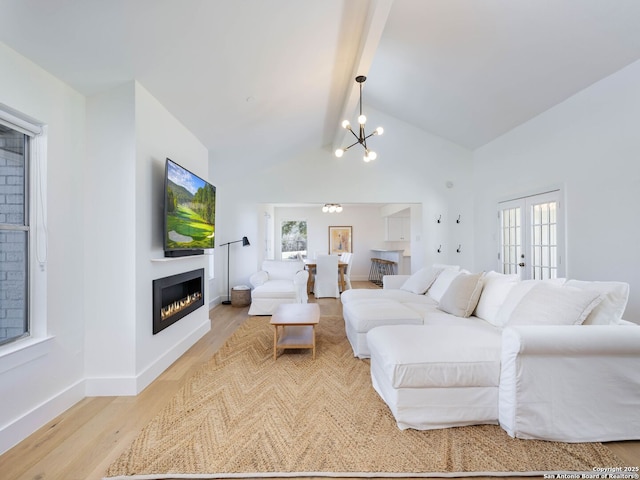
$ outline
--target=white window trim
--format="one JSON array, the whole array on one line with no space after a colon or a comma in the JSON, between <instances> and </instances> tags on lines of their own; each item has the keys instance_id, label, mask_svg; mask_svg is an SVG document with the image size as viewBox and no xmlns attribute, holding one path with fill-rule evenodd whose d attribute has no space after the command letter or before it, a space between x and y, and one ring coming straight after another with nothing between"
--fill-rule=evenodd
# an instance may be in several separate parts
<instances>
[{"instance_id":1,"label":"white window trim","mask_svg":"<svg viewBox=\"0 0 640 480\"><path fill-rule=\"evenodd\" d=\"M16 368L48 354L52 348L54 336L36 337L32 335L5 345L0 349L0 374Z\"/></svg>"},{"instance_id":2,"label":"white window trim","mask_svg":"<svg viewBox=\"0 0 640 480\"><path fill-rule=\"evenodd\" d=\"M47 320L47 277L46 273L47 257L47 176L47 126L0 103L0 123L31 137L28 163L29 161L29 223L30 227L29 248L29 303L28 307L29 317L29 335L0 346L0 373L16 368L50 352L54 336L48 335Z\"/></svg>"}]
</instances>

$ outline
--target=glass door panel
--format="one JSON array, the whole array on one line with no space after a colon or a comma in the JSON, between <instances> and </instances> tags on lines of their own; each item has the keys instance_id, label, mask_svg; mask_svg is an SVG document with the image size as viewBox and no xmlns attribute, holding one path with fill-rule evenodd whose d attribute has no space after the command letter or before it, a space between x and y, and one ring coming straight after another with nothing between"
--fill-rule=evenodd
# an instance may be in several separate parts
<instances>
[{"instance_id":1,"label":"glass door panel","mask_svg":"<svg viewBox=\"0 0 640 480\"><path fill-rule=\"evenodd\" d=\"M562 238L562 226L559 222L560 192L556 191L500 203L498 207L498 215L500 235L499 262L499 271L506 274L519 274L522 279L552 279L563 275L563 264L559 253L563 251Z\"/></svg>"}]
</instances>

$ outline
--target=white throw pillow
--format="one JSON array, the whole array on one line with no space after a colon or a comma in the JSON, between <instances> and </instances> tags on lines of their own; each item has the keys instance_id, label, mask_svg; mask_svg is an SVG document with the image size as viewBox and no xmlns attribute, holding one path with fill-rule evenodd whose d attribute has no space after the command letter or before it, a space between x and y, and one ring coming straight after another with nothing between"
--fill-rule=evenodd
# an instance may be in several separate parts
<instances>
[{"instance_id":1,"label":"white throw pillow","mask_svg":"<svg viewBox=\"0 0 640 480\"><path fill-rule=\"evenodd\" d=\"M483 288L482 278L482 274L467 274L461 273L453 279L450 285L439 301L438 308L445 312L456 316L465 318L469 317L476 307Z\"/></svg>"},{"instance_id":2,"label":"white throw pillow","mask_svg":"<svg viewBox=\"0 0 640 480\"><path fill-rule=\"evenodd\" d=\"M580 325L597 305L601 302L602 298L599 293L591 290L582 290L574 287L560 286L547 283L539 283L530 290L515 307L506 326L527 325Z\"/></svg>"},{"instance_id":3,"label":"white throw pillow","mask_svg":"<svg viewBox=\"0 0 640 480\"><path fill-rule=\"evenodd\" d=\"M566 279L561 277L560 279L542 280L527 280L521 281L511 288L503 304L499 309L495 318L495 326L504 326L509 320L514 309L523 297L536 285L544 283L560 286L565 283Z\"/></svg>"},{"instance_id":4,"label":"white throw pillow","mask_svg":"<svg viewBox=\"0 0 640 480\"><path fill-rule=\"evenodd\" d=\"M438 276L429 289L427 293L432 298L436 301L439 302L442 297L455 277L462 273L457 270L451 269L444 269Z\"/></svg>"},{"instance_id":5,"label":"white throw pillow","mask_svg":"<svg viewBox=\"0 0 640 480\"><path fill-rule=\"evenodd\" d=\"M609 282L570 280L564 285L597 292L603 297L602 302L596 307L593 310L583 323L586 325L602 325L617 324L622 318L628 301L629 293L629 284L622 282Z\"/></svg>"},{"instance_id":6,"label":"white throw pillow","mask_svg":"<svg viewBox=\"0 0 640 480\"><path fill-rule=\"evenodd\" d=\"M428 267L424 267L409 277L400 288L401 289L420 295L425 293L443 270L440 268Z\"/></svg>"},{"instance_id":7,"label":"white throw pillow","mask_svg":"<svg viewBox=\"0 0 640 480\"><path fill-rule=\"evenodd\" d=\"M506 275L493 271L489 271L483 277L483 285L482 292L475 310L474 315L497 327L501 327L504 325L498 322L498 313L512 288L521 281L517 274Z\"/></svg>"}]
</instances>

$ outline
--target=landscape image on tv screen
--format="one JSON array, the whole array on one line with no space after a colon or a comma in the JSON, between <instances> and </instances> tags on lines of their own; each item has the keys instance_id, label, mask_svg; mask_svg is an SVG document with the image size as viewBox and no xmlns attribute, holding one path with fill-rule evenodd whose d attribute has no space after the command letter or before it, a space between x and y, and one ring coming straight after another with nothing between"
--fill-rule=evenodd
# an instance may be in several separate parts
<instances>
[{"instance_id":1,"label":"landscape image on tv screen","mask_svg":"<svg viewBox=\"0 0 640 480\"><path fill-rule=\"evenodd\" d=\"M189 249L207 249L214 248L216 191L215 187L169 159L167 159L166 167L165 206L165 251Z\"/></svg>"}]
</instances>

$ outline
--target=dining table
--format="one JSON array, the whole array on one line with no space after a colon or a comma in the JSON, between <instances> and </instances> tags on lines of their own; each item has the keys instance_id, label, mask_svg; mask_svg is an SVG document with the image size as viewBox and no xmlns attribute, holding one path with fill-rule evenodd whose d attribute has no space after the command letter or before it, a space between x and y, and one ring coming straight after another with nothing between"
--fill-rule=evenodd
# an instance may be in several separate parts
<instances>
[{"instance_id":1,"label":"dining table","mask_svg":"<svg viewBox=\"0 0 640 480\"><path fill-rule=\"evenodd\" d=\"M310 294L313 292L314 280L314 275L317 263L315 259L304 259L305 269L308 270L309 274L307 285L307 293ZM348 263L340 261L338 263L338 269L339 279L338 279L340 291L344 291L346 285L344 277Z\"/></svg>"}]
</instances>

